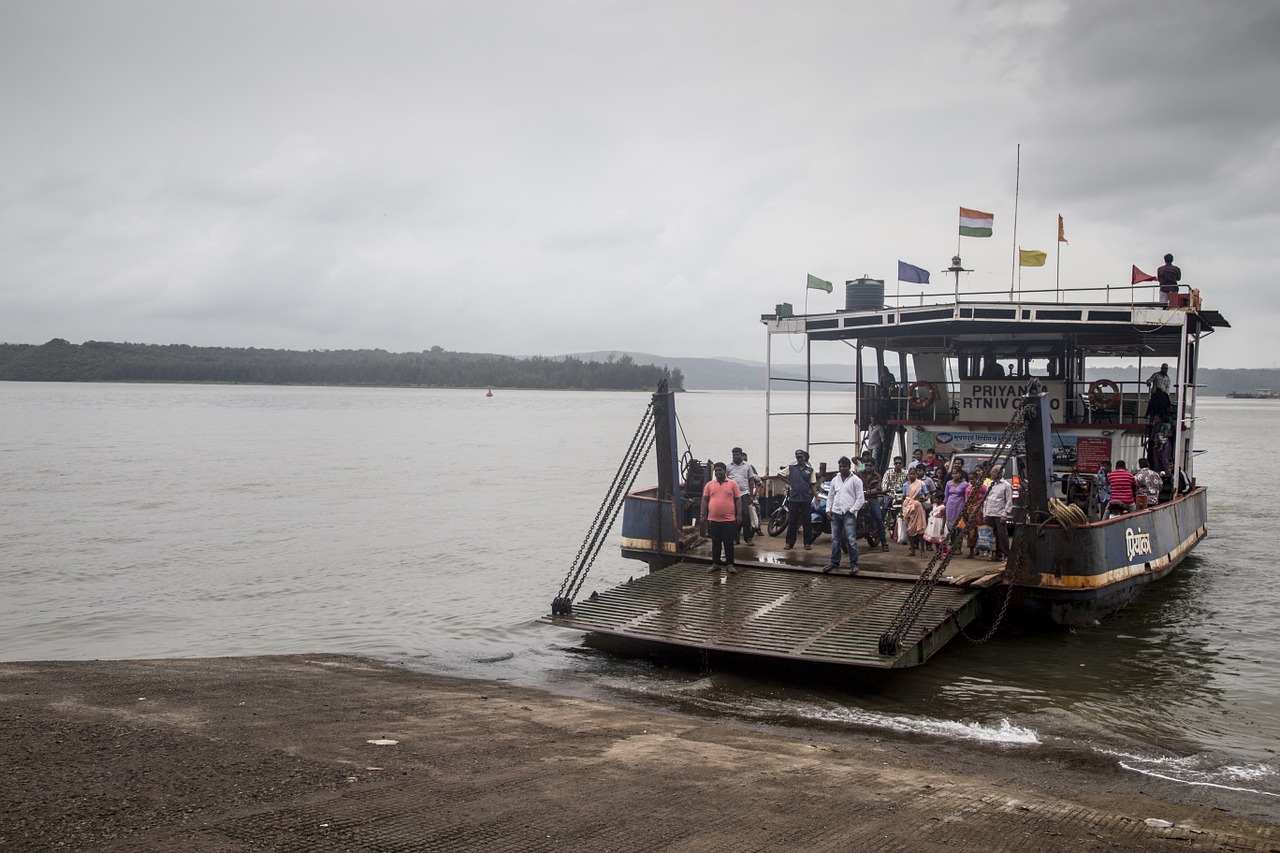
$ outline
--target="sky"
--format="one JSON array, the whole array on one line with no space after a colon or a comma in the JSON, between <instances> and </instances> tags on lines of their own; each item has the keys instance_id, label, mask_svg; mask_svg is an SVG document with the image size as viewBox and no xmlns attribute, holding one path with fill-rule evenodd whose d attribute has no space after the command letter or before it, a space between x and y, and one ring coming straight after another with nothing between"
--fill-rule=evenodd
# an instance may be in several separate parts
<instances>
[{"instance_id":1,"label":"sky","mask_svg":"<svg viewBox=\"0 0 1280 853\"><path fill-rule=\"evenodd\" d=\"M759 319L782 301L815 313L844 307L843 281L868 276L886 280L886 293L940 301L956 287L944 270L959 247L965 268L961 292L1128 287L1132 264L1151 274L1172 251L1185 280L1235 327L1205 342L1204 367L1273 366L1274 352L1261 347L1280 323L1268 249L1280 227L1280 4L1270 0L778 0L456 0L0 0L0 343L111 341L299 349L451 350L529 355L611 350L764 360L766 335ZM957 237L959 206L995 213L992 239ZM932 271L931 286L896 283L898 259ZM1048 252L1045 267L1015 270L1016 246ZM833 294L805 288L808 273L836 283ZM1057 243L1058 214L1069 243Z\"/></svg>"}]
</instances>

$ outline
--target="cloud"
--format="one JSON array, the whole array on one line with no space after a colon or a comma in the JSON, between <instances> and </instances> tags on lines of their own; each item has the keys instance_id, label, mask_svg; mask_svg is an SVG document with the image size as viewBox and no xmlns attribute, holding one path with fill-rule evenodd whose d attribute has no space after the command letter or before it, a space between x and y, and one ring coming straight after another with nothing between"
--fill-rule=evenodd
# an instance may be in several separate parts
<instances>
[{"instance_id":1,"label":"cloud","mask_svg":"<svg viewBox=\"0 0 1280 853\"><path fill-rule=\"evenodd\" d=\"M1275 322L1249 274L1275 226L1277 118L1267 106L1276 72L1277 14L1269 2L1234 2L1230 13L1192 2L835 2L464 3L267 0L251 6L194 7L146 0L10 5L0 11L0 104L13 131L0 138L0 156L17 165L0 179L0 341L111 339L244 346L428 348L544 353L621 349L759 358L764 344L758 316L782 300L829 311L843 299L804 291L806 272L839 282L866 274L891 280L898 258L939 271L956 251L956 208L961 204L996 212L998 238L963 241L968 288L1008 288L1016 182L1019 243L1052 250L1058 212L1067 216L1070 239L1060 266L1068 287L1123 284L1129 265L1172 250L1215 299L1259 330ZM1250 349L1215 339L1216 364L1245 363Z\"/></svg>"}]
</instances>

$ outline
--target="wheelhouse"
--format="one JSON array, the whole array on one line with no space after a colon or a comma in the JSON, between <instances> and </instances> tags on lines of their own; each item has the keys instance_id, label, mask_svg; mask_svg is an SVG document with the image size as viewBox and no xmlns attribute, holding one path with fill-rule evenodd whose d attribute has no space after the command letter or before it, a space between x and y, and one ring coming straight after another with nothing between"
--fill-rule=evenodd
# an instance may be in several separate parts
<instances>
[{"instance_id":1,"label":"wheelhouse","mask_svg":"<svg viewBox=\"0 0 1280 853\"><path fill-rule=\"evenodd\" d=\"M1048 396L1052 423L1052 463L1055 473L1095 473L1101 463L1125 459L1131 466L1167 441L1171 480L1194 477L1196 376L1201 339L1229 323L1216 311L1202 309L1198 293L1192 293L1176 307L1139 299L1144 288L1106 290L1105 301L1087 301L1096 291L1068 291L1074 302L1049 301L1046 293L971 294L932 304L890 304L794 317L786 304L762 318L768 334L767 422L785 414L803 415L808 445L863 446L872 415L887 431L879 461L882 471L893 455L909 457L914 449L964 453L995 441L1034 379ZM774 336L804 336L806 361L803 377L788 376L773 365ZM837 354L851 369L846 377L815 376L814 364L825 359L827 341L840 345ZM780 412L774 405L775 391L798 386L805 391L804 412ZM854 292L868 279L848 283L848 305L867 305L866 295ZM1149 380L1167 364L1167 399ZM814 392L830 392L821 403L814 406Z\"/></svg>"}]
</instances>

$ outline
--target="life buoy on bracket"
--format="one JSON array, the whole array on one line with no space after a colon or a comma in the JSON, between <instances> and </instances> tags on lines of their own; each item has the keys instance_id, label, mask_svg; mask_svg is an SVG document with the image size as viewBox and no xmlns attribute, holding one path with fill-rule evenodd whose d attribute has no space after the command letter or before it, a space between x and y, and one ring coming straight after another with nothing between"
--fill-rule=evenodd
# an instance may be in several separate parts
<instances>
[{"instance_id":1,"label":"life buoy on bracket","mask_svg":"<svg viewBox=\"0 0 1280 853\"><path fill-rule=\"evenodd\" d=\"M907 390L907 395L910 407L917 410L927 408L937 401L938 397L935 387L927 381L919 380L911 383ZM919 395L919 391L924 391L924 396Z\"/></svg>"},{"instance_id":2,"label":"life buoy on bracket","mask_svg":"<svg viewBox=\"0 0 1280 853\"><path fill-rule=\"evenodd\" d=\"M1110 409L1116 407L1120 398L1120 389L1114 381L1107 379L1098 379L1089 386L1088 397L1091 406L1097 409Z\"/></svg>"}]
</instances>

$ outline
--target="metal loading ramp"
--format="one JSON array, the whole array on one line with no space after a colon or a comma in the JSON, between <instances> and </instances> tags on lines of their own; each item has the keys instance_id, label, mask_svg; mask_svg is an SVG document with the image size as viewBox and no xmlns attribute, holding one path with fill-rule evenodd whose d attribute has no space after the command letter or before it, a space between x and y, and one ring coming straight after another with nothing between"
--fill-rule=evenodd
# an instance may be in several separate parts
<instances>
[{"instance_id":1,"label":"metal loading ramp","mask_svg":"<svg viewBox=\"0 0 1280 853\"><path fill-rule=\"evenodd\" d=\"M879 638L888 630L913 586L910 580L893 580L760 567L741 567L732 575L710 571L706 563L680 562L574 604L570 616L546 616L545 621L563 627L638 641L704 650L881 669L903 668L922 664L980 614L979 591L943 585L936 586L895 656L880 655Z\"/></svg>"}]
</instances>

